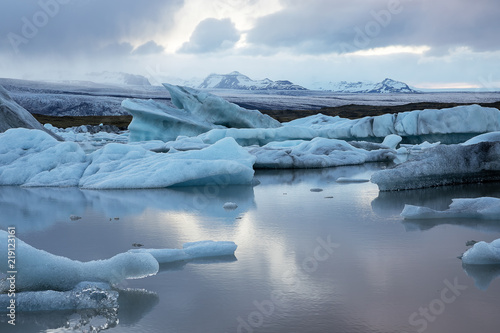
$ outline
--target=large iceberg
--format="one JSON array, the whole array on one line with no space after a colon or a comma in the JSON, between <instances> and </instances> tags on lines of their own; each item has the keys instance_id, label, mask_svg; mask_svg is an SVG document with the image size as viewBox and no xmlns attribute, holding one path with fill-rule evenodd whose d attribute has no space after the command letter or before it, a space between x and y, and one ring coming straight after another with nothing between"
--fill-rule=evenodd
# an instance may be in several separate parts
<instances>
[{"instance_id":1,"label":"large iceberg","mask_svg":"<svg viewBox=\"0 0 500 333\"><path fill-rule=\"evenodd\" d=\"M445 143L457 143L462 142L478 134L500 130L500 111L495 108L482 107L478 105L467 105L450 108L418 110L393 114L386 114L379 116L371 116L353 120L327 116L320 114L292 121L283 125L288 126L305 126L317 130L320 136L348 140L383 138L391 134L396 134L404 138L405 142L418 143L428 140L433 142L438 141Z\"/></svg>"},{"instance_id":2,"label":"large iceberg","mask_svg":"<svg viewBox=\"0 0 500 333\"><path fill-rule=\"evenodd\" d=\"M255 158L230 138L220 141L204 149L183 152L155 153L139 146L111 143L87 156L75 142L59 142L44 132L19 128L10 130L0 134L0 185L45 186L76 186L92 189L160 188L174 186L204 185L209 183L222 184L250 184L253 179Z\"/></svg>"},{"instance_id":3,"label":"large iceberg","mask_svg":"<svg viewBox=\"0 0 500 333\"><path fill-rule=\"evenodd\" d=\"M470 198L452 199L452 203L447 210L442 211L420 206L406 205L400 215L406 219L430 219L463 218L486 219L500 219L500 199L491 197L483 197L481 198Z\"/></svg>"},{"instance_id":4,"label":"large iceberg","mask_svg":"<svg viewBox=\"0 0 500 333\"><path fill-rule=\"evenodd\" d=\"M491 181L496 181L500 180L500 142L483 142L473 145L441 145L433 148L427 149L420 154L405 162L393 168L379 171L371 176L371 181L377 185L381 191L401 190L421 188L464 183L471 183Z\"/></svg>"},{"instance_id":5,"label":"large iceberg","mask_svg":"<svg viewBox=\"0 0 500 333\"><path fill-rule=\"evenodd\" d=\"M133 120L129 126L130 134L130 141L158 140L169 141L174 140L180 135L195 136L215 128L231 127L236 128L258 128L281 127L280 123L272 118L261 113L257 110L248 110L214 95L185 87L163 84L169 92L173 103L178 109L151 100L125 99L122 104L123 108L133 115Z\"/></svg>"},{"instance_id":6,"label":"large iceberg","mask_svg":"<svg viewBox=\"0 0 500 333\"><path fill-rule=\"evenodd\" d=\"M25 109L14 101L6 90L0 85L0 133L5 131L11 128L16 128L20 127L25 128L42 130L48 133L55 138L62 141L61 137L53 133L42 125L32 116L30 112Z\"/></svg>"},{"instance_id":7,"label":"large iceberg","mask_svg":"<svg viewBox=\"0 0 500 333\"><path fill-rule=\"evenodd\" d=\"M152 152L139 147L117 144L109 144L91 155L92 162L85 171L79 183L80 187L90 189L156 188L160 188L172 186L181 186L202 185L210 183L219 184L248 184L252 182L254 173L253 166L255 158L233 140L229 138L201 150L170 153L165 154Z\"/></svg>"},{"instance_id":8,"label":"large iceberg","mask_svg":"<svg viewBox=\"0 0 500 333\"><path fill-rule=\"evenodd\" d=\"M303 141L301 140L270 143L262 147L257 147L249 148L249 152L256 157L255 168L319 168L361 164L367 162L390 161L396 158L396 151L389 149L380 149L369 151L355 147L345 141L332 139L320 138L315 138L310 141Z\"/></svg>"}]
</instances>

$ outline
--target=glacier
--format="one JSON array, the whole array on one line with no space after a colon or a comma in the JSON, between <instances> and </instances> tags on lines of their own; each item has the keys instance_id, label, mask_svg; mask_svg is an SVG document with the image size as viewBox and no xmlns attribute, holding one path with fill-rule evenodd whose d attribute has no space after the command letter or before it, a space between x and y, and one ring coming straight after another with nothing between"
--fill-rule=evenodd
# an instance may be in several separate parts
<instances>
[{"instance_id":1,"label":"glacier","mask_svg":"<svg viewBox=\"0 0 500 333\"><path fill-rule=\"evenodd\" d=\"M457 184L496 181L500 180L500 142L482 142L474 145L441 145L427 149L412 157L407 161L392 168L376 172L371 176L371 181L379 186L379 190L384 191L404 190Z\"/></svg>"},{"instance_id":2,"label":"glacier","mask_svg":"<svg viewBox=\"0 0 500 333\"><path fill-rule=\"evenodd\" d=\"M452 203L447 210L442 211L420 206L409 205L405 205L401 215L404 219L444 219L451 218L456 219L460 218L483 219L489 219L496 220L500 219L500 199L492 197L482 197L480 198L466 198L452 199Z\"/></svg>"}]
</instances>

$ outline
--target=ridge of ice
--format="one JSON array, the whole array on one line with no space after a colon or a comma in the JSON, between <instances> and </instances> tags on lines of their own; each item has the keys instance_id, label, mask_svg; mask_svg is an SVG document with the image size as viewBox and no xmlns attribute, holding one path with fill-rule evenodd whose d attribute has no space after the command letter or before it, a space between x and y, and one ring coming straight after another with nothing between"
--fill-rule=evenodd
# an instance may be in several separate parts
<instances>
[{"instance_id":1,"label":"ridge of ice","mask_svg":"<svg viewBox=\"0 0 500 333\"><path fill-rule=\"evenodd\" d=\"M479 182L500 180L500 142L483 142L473 145L450 145L446 146L442 145L424 150L421 154L414 156L409 160L390 169L382 170L375 173L371 176L371 181L377 185L381 191L387 191L413 189L464 183L475 183Z\"/></svg>"}]
</instances>

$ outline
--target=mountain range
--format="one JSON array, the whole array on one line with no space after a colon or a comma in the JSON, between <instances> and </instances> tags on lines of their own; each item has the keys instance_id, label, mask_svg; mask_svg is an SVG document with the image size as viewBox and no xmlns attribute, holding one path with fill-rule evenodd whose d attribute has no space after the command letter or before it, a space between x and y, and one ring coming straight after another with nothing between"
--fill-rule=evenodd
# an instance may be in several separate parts
<instances>
[{"instance_id":1,"label":"mountain range","mask_svg":"<svg viewBox=\"0 0 500 333\"><path fill-rule=\"evenodd\" d=\"M334 82L317 82L307 87L295 84L287 80L283 80L273 81L267 78L262 80L253 80L239 72L235 71L228 74L211 74L202 80L197 80L193 79L189 81L175 80L174 84L182 85L197 89L215 89L238 90L268 91L279 90L305 91L310 90L329 91L337 93L418 93L418 91L410 87L405 83L387 78L380 82L369 82L365 81L351 82L346 81Z\"/></svg>"},{"instance_id":2,"label":"mountain range","mask_svg":"<svg viewBox=\"0 0 500 333\"><path fill-rule=\"evenodd\" d=\"M374 83L374 82L361 81L355 82L342 81L338 82L316 82L310 87L314 90L330 91L338 93L418 93L418 91L409 87L406 83L387 78L382 81Z\"/></svg>"}]
</instances>

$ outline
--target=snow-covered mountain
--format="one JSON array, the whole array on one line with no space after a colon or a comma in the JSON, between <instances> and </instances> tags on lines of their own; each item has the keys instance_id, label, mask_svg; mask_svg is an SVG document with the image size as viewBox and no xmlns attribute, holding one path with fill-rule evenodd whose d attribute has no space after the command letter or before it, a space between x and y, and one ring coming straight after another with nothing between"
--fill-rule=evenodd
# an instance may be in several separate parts
<instances>
[{"instance_id":1,"label":"snow-covered mountain","mask_svg":"<svg viewBox=\"0 0 500 333\"><path fill-rule=\"evenodd\" d=\"M340 93L416 93L420 92L411 88L405 83L387 78L382 81L377 83L365 81L351 82L344 81L336 82L316 82L310 87L314 90L319 90L330 91Z\"/></svg>"},{"instance_id":2,"label":"snow-covered mountain","mask_svg":"<svg viewBox=\"0 0 500 333\"><path fill-rule=\"evenodd\" d=\"M303 87L286 80L273 81L267 78L262 80L253 80L246 76L236 71L226 74L211 74L205 78L203 82L196 88L201 89L226 89L249 90L308 90Z\"/></svg>"}]
</instances>

